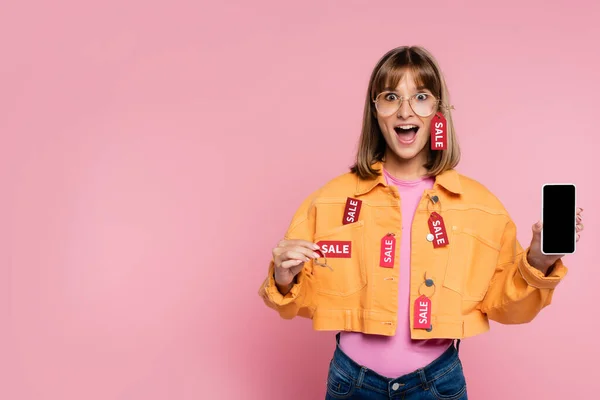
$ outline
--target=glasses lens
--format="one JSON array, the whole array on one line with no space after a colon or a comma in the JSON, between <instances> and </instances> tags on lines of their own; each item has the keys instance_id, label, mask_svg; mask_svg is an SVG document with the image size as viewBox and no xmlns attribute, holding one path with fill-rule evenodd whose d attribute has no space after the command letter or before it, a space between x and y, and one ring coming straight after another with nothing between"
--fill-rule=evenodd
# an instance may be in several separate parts
<instances>
[{"instance_id":1,"label":"glasses lens","mask_svg":"<svg viewBox=\"0 0 600 400\"><path fill-rule=\"evenodd\" d=\"M389 93L385 92L380 94L377 98L376 103L376 108L380 115L386 117L391 115L395 113L398 109L400 105L401 100L400 96L399 96L394 93Z\"/></svg>"},{"instance_id":2,"label":"glasses lens","mask_svg":"<svg viewBox=\"0 0 600 400\"><path fill-rule=\"evenodd\" d=\"M425 93L420 93L413 96L410 100L410 104L414 112L419 116L423 117L427 117L431 115L435 110L436 103L436 99L432 95Z\"/></svg>"}]
</instances>

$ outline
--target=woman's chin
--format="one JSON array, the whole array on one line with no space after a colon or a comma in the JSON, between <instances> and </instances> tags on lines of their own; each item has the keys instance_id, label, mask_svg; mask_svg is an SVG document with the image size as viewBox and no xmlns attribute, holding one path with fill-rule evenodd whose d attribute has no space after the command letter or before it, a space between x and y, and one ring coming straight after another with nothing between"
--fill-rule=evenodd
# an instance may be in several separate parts
<instances>
[{"instance_id":1,"label":"woman's chin","mask_svg":"<svg viewBox=\"0 0 600 400\"><path fill-rule=\"evenodd\" d=\"M390 156L398 161L403 162L411 161L417 158L423 158L423 163L427 162L427 151L424 151L427 144L427 142L423 143L422 137L417 136L410 144L402 144L396 137L388 138L388 145L387 152L388 159ZM390 146L389 139L391 139L391 144Z\"/></svg>"},{"instance_id":2,"label":"woman's chin","mask_svg":"<svg viewBox=\"0 0 600 400\"><path fill-rule=\"evenodd\" d=\"M398 149L394 149L395 157L403 161L410 161L414 159L418 156L419 152L417 148L402 148Z\"/></svg>"}]
</instances>

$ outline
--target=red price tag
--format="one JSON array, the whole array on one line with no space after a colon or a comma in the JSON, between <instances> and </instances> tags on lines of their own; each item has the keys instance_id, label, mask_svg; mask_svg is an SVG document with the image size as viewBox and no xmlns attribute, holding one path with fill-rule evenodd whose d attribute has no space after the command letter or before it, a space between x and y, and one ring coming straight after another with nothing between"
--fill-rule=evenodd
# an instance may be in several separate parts
<instances>
[{"instance_id":1,"label":"red price tag","mask_svg":"<svg viewBox=\"0 0 600 400\"><path fill-rule=\"evenodd\" d=\"M430 128L431 142L431 150L447 150L447 121L444 116L441 112L437 112L432 119Z\"/></svg>"},{"instance_id":2,"label":"red price tag","mask_svg":"<svg viewBox=\"0 0 600 400\"><path fill-rule=\"evenodd\" d=\"M359 220L358 219L362 203L362 201L357 199L348 198L346 203L343 220L343 225L353 223Z\"/></svg>"},{"instance_id":3,"label":"red price tag","mask_svg":"<svg viewBox=\"0 0 600 400\"><path fill-rule=\"evenodd\" d=\"M431 300L427 297L422 295L416 299L414 306L414 329L429 329L431 326Z\"/></svg>"},{"instance_id":4,"label":"red price tag","mask_svg":"<svg viewBox=\"0 0 600 400\"><path fill-rule=\"evenodd\" d=\"M396 240L395 236L392 234L388 234L381 239L380 258L380 267L393 268L394 266L395 250Z\"/></svg>"},{"instance_id":5,"label":"red price tag","mask_svg":"<svg viewBox=\"0 0 600 400\"><path fill-rule=\"evenodd\" d=\"M352 241L320 241L316 244L321 248L320 253L325 255L328 258L351 258L352 254Z\"/></svg>"},{"instance_id":6,"label":"red price tag","mask_svg":"<svg viewBox=\"0 0 600 400\"><path fill-rule=\"evenodd\" d=\"M446 230L442 216L435 212L432 212L428 220L429 229L431 234L433 235L433 242L434 248L444 247L449 244L448 238Z\"/></svg>"}]
</instances>

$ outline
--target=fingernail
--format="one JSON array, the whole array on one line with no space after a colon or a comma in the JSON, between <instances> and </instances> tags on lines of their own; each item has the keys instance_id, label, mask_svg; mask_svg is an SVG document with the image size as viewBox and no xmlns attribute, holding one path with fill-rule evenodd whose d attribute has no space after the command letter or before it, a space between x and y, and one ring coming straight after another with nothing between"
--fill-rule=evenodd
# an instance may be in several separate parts
<instances>
[{"instance_id":1,"label":"fingernail","mask_svg":"<svg viewBox=\"0 0 600 400\"><path fill-rule=\"evenodd\" d=\"M313 254L313 258L317 259L321 257L320 256L318 253L314 252Z\"/></svg>"},{"instance_id":2,"label":"fingernail","mask_svg":"<svg viewBox=\"0 0 600 400\"><path fill-rule=\"evenodd\" d=\"M305 257L304 260L306 262L310 261L308 257Z\"/></svg>"},{"instance_id":3,"label":"fingernail","mask_svg":"<svg viewBox=\"0 0 600 400\"><path fill-rule=\"evenodd\" d=\"M314 250L320 250L320 248L317 244L313 244L313 246L312 246Z\"/></svg>"}]
</instances>

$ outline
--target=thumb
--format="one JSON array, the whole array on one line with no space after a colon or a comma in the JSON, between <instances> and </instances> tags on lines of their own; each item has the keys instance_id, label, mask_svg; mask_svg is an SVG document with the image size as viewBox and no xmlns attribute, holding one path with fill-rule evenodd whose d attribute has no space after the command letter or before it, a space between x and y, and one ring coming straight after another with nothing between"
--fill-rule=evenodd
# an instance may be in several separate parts
<instances>
[{"instance_id":1,"label":"thumb","mask_svg":"<svg viewBox=\"0 0 600 400\"><path fill-rule=\"evenodd\" d=\"M541 243L541 237L542 223L543 222L539 221L532 226L532 234L533 232L531 244L536 245Z\"/></svg>"}]
</instances>

